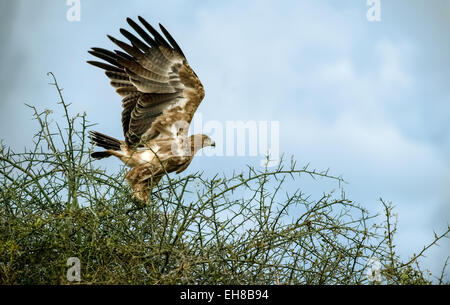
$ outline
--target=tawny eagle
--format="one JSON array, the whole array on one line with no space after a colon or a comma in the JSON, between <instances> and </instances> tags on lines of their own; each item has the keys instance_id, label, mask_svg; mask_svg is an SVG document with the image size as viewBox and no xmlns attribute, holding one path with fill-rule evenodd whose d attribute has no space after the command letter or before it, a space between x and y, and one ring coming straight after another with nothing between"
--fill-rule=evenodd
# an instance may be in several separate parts
<instances>
[{"instance_id":1,"label":"tawny eagle","mask_svg":"<svg viewBox=\"0 0 450 305\"><path fill-rule=\"evenodd\" d=\"M126 179L133 189L133 198L146 202L151 191L165 174L172 172L180 173L188 167L196 152L204 147L216 145L207 135L200 134L188 136L188 129L194 114L204 96L204 87L192 69L178 44L165 28L160 24L160 28L165 38L144 19L138 18L144 28L128 17L127 22L142 39L124 29L120 29L121 34L128 39L129 43L118 40L108 35L109 39L123 50L110 51L102 48L93 48L88 52L104 61L87 61L92 65L104 69L117 93L122 97L122 124L125 140L122 141L95 131L90 132L91 141L96 145L107 150L91 153L92 158L99 159L111 156L116 156L132 169L126 174Z\"/></svg>"}]
</instances>

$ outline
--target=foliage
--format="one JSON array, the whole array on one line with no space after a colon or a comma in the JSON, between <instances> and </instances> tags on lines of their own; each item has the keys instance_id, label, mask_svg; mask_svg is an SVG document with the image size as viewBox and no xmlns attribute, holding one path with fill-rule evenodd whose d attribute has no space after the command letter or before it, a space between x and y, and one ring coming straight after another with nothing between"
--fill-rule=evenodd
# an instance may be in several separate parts
<instances>
[{"instance_id":1,"label":"foliage","mask_svg":"<svg viewBox=\"0 0 450 305\"><path fill-rule=\"evenodd\" d=\"M117 173L109 173L91 160L89 154L91 148L86 141L86 131L90 126L84 114L71 117L58 85L55 81L65 115L65 128L50 120L50 111L39 112L35 107L31 107L39 127L32 148L17 154L2 143L0 151L0 284L69 284L66 275L68 257L78 257L81 263L81 283L94 284L364 284L378 283L391 284L431 284L431 275L421 269L417 261L427 249L448 236L449 230L438 236L418 254L403 263L396 253L393 240L397 228L391 205L380 199L386 215L371 215L360 205L346 198L341 188L342 178L304 167L298 168L295 162L282 161L275 169L264 168L260 170L249 167L246 171L227 177L207 177L203 174L166 176L152 195L147 205L141 206L132 201L130 190L124 180L125 169ZM314 199L300 190L299 176L335 180L341 192L330 192ZM369 272L374 271L371 258L381 265L380 279ZM437 281L442 284L444 271Z\"/></svg>"}]
</instances>

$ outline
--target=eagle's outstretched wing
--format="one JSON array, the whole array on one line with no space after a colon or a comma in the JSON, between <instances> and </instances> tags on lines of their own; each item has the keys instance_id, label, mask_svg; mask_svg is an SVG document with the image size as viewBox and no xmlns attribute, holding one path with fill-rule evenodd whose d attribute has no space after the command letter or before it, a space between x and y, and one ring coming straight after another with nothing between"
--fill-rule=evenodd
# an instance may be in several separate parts
<instances>
[{"instance_id":1,"label":"eagle's outstretched wing","mask_svg":"<svg viewBox=\"0 0 450 305\"><path fill-rule=\"evenodd\" d=\"M125 139L128 145L133 146L143 144L150 139L176 137L181 128L174 128L175 123L180 122L190 123L195 112L204 97L203 86L195 73L189 65L182 51L176 42L166 29L160 23L160 27L165 38L141 17L138 18L147 31L131 19L127 17L127 22L143 40L143 41L125 29L120 29L121 33L129 40L129 44L108 36L122 51L117 50L113 52L102 48L93 48L88 52L106 62L88 61L88 63L106 70L106 75L111 79L111 84L122 97L122 122Z\"/></svg>"}]
</instances>

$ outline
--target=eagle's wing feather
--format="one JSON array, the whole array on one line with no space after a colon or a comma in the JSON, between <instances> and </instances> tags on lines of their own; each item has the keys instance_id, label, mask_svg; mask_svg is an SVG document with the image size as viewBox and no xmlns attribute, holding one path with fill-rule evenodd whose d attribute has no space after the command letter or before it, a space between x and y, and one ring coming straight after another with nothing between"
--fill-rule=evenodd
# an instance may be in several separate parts
<instances>
[{"instance_id":1,"label":"eagle's wing feather","mask_svg":"<svg viewBox=\"0 0 450 305\"><path fill-rule=\"evenodd\" d=\"M181 49L174 39L164 27L160 25L161 30L165 38L155 29L141 17L138 18L147 31L129 18L127 20L129 24L142 39L124 29L120 29L121 34L128 39L129 43L107 36L124 51L117 50L113 52L102 48L93 48L88 52L106 62L89 61L89 63L106 70L106 74L111 81L111 84L122 97L122 124L126 141L129 145L134 146L155 138L169 138L176 137L178 132L174 126L177 122L182 121L190 124L193 116L204 96L203 86L197 76L189 65Z\"/></svg>"}]
</instances>

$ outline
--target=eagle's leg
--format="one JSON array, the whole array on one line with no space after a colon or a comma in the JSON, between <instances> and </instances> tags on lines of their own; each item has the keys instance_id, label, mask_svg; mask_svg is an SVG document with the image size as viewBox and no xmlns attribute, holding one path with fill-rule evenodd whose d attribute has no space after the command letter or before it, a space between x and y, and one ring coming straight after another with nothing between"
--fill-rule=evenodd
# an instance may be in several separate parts
<instances>
[{"instance_id":1,"label":"eagle's leg","mask_svg":"<svg viewBox=\"0 0 450 305\"><path fill-rule=\"evenodd\" d=\"M134 168L126 175L126 179L129 184L133 190L132 198L142 203L146 204L148 201L150 193L153 187L157 185L161 178L161 176L158 171L158 170L153 167L146 164Z\"/></svg>"},{"instance_id":2,"label":"eagle's leg","mask_svg":"<svg viewBox=\"0 0 450 305\"><path fill-rule=\"evenodd\" d=\"M146 204L149 198L150 191L148 187L147 183L138 183L133 185L132 184L133 192L132 199L133 199L139 202L140 203L144 203Z\"/></svg>"}]
</instances>

